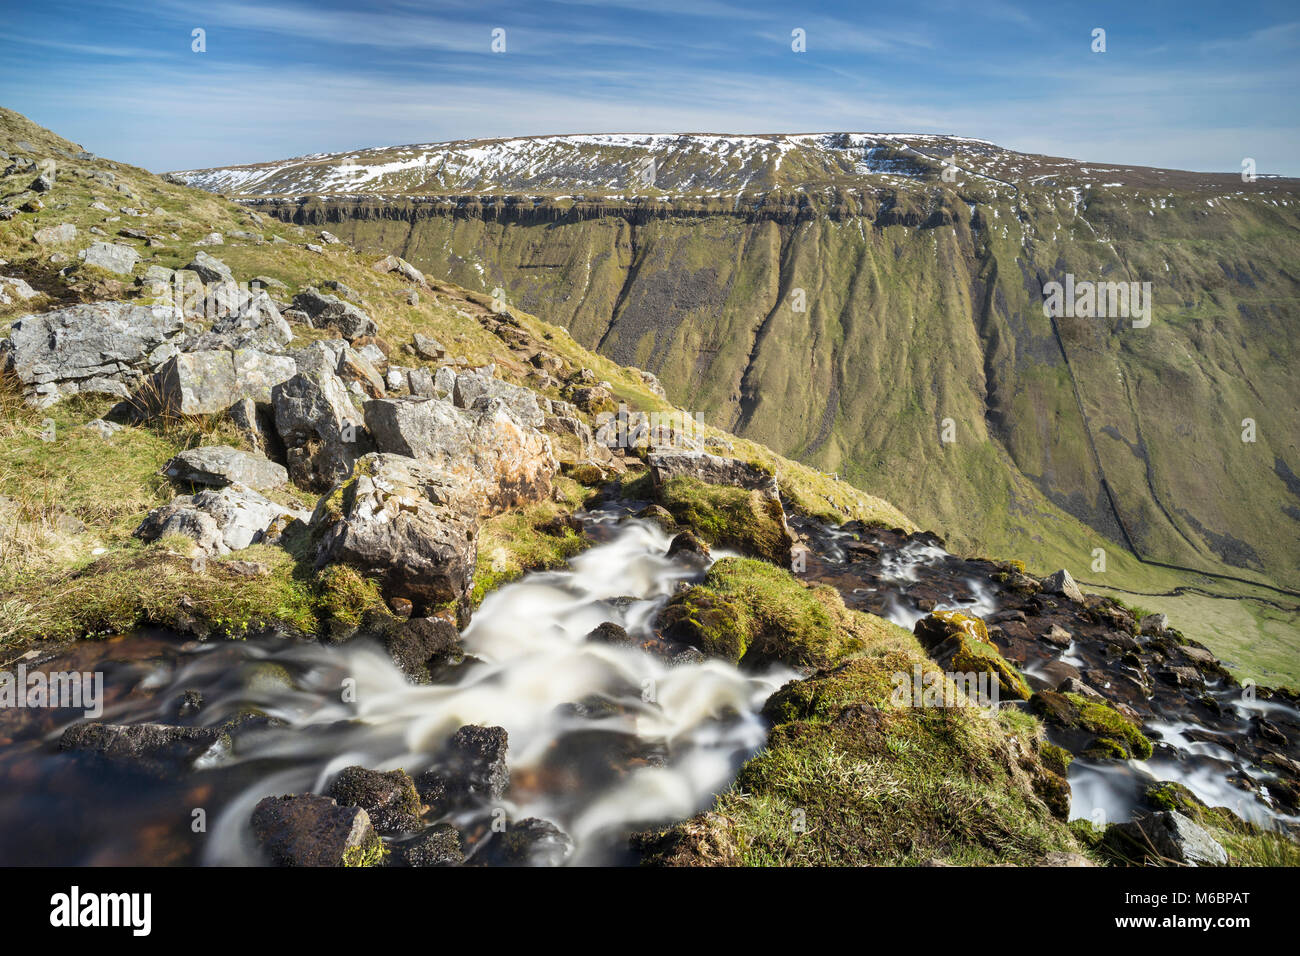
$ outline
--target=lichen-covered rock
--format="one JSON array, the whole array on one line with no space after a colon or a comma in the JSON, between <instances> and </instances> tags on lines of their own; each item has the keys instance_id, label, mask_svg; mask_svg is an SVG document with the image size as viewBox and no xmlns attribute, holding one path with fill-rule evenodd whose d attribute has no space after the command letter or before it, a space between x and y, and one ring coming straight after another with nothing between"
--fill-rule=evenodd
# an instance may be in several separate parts
<instances>
[{"instance_id":1,"label":"lichen-covered rock","mask_svg":"<svg viewBox=\"0 0 1300 956\"><path fill-rule=\"evenodd\" d=\"M321 499L311 520L311 531L318 538L317 567L337 562L349 565L377 581L386 598L406 598L425 611L464 601L472 586L477 550L477 524L475 511L456 478L436 467L403 456L373 452L359 459L347 480Z\"/></svg>"},{"instance_id":2,"label":"lichen-covered rock","mask_svg":"<svg viewBox=\"0 0 1300 956\"><path fill-rule=\"evenodd\" d=\"M486 407L468 412L440 399L387 398L369 401L364 406L365 421L377 449L428 463L459 479L479 500L479 510L485 514L548 497L558 465L547 437L542 432L518 422L502 400L492 400Z\"/></svg>"},{"instance_id":3,"label":"lichen-covered rock","mask_svg":"<svg viewBox=\"0 0 1300 956\"><path fill-rule=\"evenodd\" d=\"M381 834L393 834L412 831L419 828L420 800L411 777L400 769L386 772L373 771L359 766L351 766L341 770L330 786L328 795L344 807L359 807L365 810L374 828Z\"/></svg>"},{"instance_id":4,"label":"lichen-covered rock","mask_svg":"<svg viewBox=\"0 0 1300 956\"><path fill-rule=\"evenodd\" d=\"M204 251L199 251L185 269L197 274L203 283L216 283L234 281L233 273L225 263Z\"/></svg>"},{"instance_id":5,"label":"lichen-covered rock","mask_svg":"<svg viewBox=\"0 0 1300 956\"><path fill-rule=\"evenodd\" d=\"M270 402L274 387L295 375L297 366L289 356L267 354L253 349L185 351L174 355L131 396L130 405L136 417L147 420L159 416L169 417L218 414L244 398L261 403Z\"/></svg>"},{"instance_id":6,"label":"lichen-covered rock","mask_svg":"<svg viewBox=\"0 0 1300 956\"><path fill-rule=\"evenodd\" d=\"M135 530L134 535L148 543L173 532L192 538L200 549L212 555L220 555L244 548L280 531L294 520L305 520L309 514L280 505L241 485L232 484L217 490L204 490L194 495L178 496L168 504L152 510Z\"/></svg>"},{"instance_id":7,"label":"lichen-covered rock","mask_svg":"<svg viewBox=\"0 0 1300 956\"><path fill-rule=\"evenodd\" d=\"M540 429L545 424L546 416L539 402L537 393L527 388L510 384L480 371L467 371L457 374L452 395L453 403L459 408L472 409L479 407L475 404L484 398L500 398L506 405L515 419L521 424Z\"/></svg>"},{"instance_id":8,"label":"lichen-covered rock","mask_svg":"<svg viewBox=\"0 0 1300 956\"><path fill-rule=\"evenodd\" d=\"M372 267L376 272L387 273L396 272L405 278L422 286L427 284L425 277L418 269L402 258L390 254L374 263Z\"/></svg>"},{"instance_id":9,"label":"lichen-covered rock","mask_svg":"<svg viewBox=\"0 0 1300 956\"><path fill-rule=\"evenodd\" d=\"M261 456L223 445L214 445L189 449L177 455L163 468L163 473L174 481L220 487L234 483L242 484L256 491L263 491L278 487L288 482L288 474L284 467Z\"/></svg>"},{"instance_id":10,"label":"lichen-covered rock","mask_svg":"<svg viewBox=\"0 0 1300 956\"><path fill-rule=\"evenodd\" d=\"M385 853L382 842L372 826L366 811L358 807L340 807L333 798L307 793L266 797L257 804L251 818L252 831L271 864L278 866L373 866L382 863Z\"/></svg>"},{"instance_id":11,"label":"lichen-covered rock","mask_svg":"<svg viewBox=\"0 0 1300 956\"><path fill-rule=\"evenodd\" d=\"M104 302L60 308L40 315L22 316L12 323L9 338L3 341L0 363L14 374L30 399L46 406L63 396L89 390L101 391L103 381L118 383L125 397L126 385L139 380L151 352L183 331L183 319L179 311L169 306L143 306L122 302Z\"/></svg>"}]
</instances>

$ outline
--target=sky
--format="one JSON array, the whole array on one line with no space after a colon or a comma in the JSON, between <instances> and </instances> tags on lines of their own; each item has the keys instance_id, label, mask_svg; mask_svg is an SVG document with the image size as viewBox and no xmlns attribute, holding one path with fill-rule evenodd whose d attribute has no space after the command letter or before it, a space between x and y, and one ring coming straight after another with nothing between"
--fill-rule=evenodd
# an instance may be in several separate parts
<instances>
[{"instance_id":1,"label":"sky","mask_svg":"<svg viewBox=\"0 0 1300 956\"><path fill-rule=\"evenodd\" d=\"M471 138L595 132L928 132L972 136L1020 150L1100 162L1239 172L1246 156L1264 173L1300 176L1300 6L1293 0L1074 3L1018 0L935 0L779 3L766 0L465 0L361 4L296 0L143 0L70 3L63 0L0 0L0 103L105 157L160 171L236 164L365 147ZM1105 52L1093 52L1097 29L1104 30ZM494 31L504 31L504 52L493 50ZM805 51L793 50L795 30L803 31ZM194 30L202 30L205 50L195 52Z\"/></svg>"}]
</instances>

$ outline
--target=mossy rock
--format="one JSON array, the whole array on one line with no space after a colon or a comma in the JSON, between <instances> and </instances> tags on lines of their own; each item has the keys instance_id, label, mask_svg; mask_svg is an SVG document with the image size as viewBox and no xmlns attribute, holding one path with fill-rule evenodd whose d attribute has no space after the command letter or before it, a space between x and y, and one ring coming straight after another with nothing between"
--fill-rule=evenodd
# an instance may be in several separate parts
<instances>
[{"instance_id":1,"label":"mossy rock","mask_svg":"<svg viewBox=\"0 0 1300 956\"><path fill-rule=\"evenodd\" d=\"M1063 777L1068 776L1068 768L1073 759L1073 755L1063 748L1046 741L1042 741L1039 746L1039 755L1042 762L1049 770Z\"/></svg>"},{"instance_id":2,"label":"mossy rock","mask_svg":"<svg viewBox=\"0 0 1300 956\"><path fill-rule=\"evenodd\" d=\"M1152 744L1135 723L1107 702L1075 693L1063 693L1052 691L1040 691L1030 698L1031 709L1050 723L1067 730L1085 732L1092 735L1094 739L1086 743L1082 751L1094 757L1125 759L1131 757L1142 760L1149 758L1153 751Z\"/></svg>"},{"instance_id":3,"label":"mossy rock","mask_svg":"<svg viewBox=\"0 0 1300 956\"><path fill-rule=\"evenodd\" d=\"M922 647L929 651L955 636L966 635L972 639L986 644L991 643L985 623L981 618L952 610L946 611L935 611L918 621L913 630Z\"/></svg>"},{"instance_id":4,"label":"mossy rock","mask_svg":"<svg viewBox=\"0 0 1300 956\"><path fill-rule=\"evenodd\" d=\"M998 681L999 696L1028 701L1032 691L1023 675L1005 658L989 638L986 625L981 618L956 611L934 611L917 622L914 631L918 641L942 667L949 671L968 674L988 674Z\"/></svg>"},{"instance_id":5,"label":"mossy rock","mask_svg":"<svg viewBox=\"0 0 1300 956\"><path fill-rule=\"evenodd\" d=\"M864 647L865 616L846 609L838 593L829 587L808 588L789 572L762 561L746 558L723 558L711 567L703 582L671 600L659 618L665 636L734 663L757 667L778 662L797 667L827 667Z\"/></svg>"},{"instance_id":6,"label":"mossy rock","mask_svg":"<svg viewBox=\"0 0 1300 956\"><path fill-rule=\"evenodd\" d=\"M711 546L730 547L787 569L790 565L793 540L786 525L784 511L779 501L758 492L735 487L709 484L690 477L680 476L668 480L657 491L663 507L680 523L689 526Z\"/></svg>"}]
</instances>

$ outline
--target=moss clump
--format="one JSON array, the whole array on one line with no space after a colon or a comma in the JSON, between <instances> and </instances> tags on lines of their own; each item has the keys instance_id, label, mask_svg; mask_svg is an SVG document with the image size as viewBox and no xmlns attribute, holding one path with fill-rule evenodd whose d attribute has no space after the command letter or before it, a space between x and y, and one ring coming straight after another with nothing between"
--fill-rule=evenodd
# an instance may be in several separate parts
<instances>
[{"instance_id":1,"label":"moss clump","mask_svg":"<svg viewBox=\"0 0 1300 956\"><path fill-rule=\"evenodd\" d=\"M872 622L862 655L783 688L768 701L764 714L775 722L766 749L743 766L733 789L719 797L712 810L676 826L641 835L633 841L648 863L679 865L914 865L937 859L957 864L1034 863L1053 851L1078 851L1078 845L1035 788L1035 777L1047 775L1034 750L1018 739L1022 730L1035 731L1036 721L1009 733L1002 720L989 720L974 708L897 705L894 689L927 661L911 634L887 622L861 614Z\"/></svg>"},{"instance_id":2,"label":"moss clump","mask_svg":"<svg viewBox=\"0 0 1300 956\"><path fill-rule=\"evenodd\" d=\"M342 866L347 867L374 867L383 865L390 851L378 836L370 832L367 839L360 845L348 848L344 851Z\"/></svg>"},{"instance_id":3,"label":"moss clump","mask_svg":"<svg viewBox=\"0 0 1300 956\"><path fill-rule=\"evenodd\" d=\"M316 578L316 589L323 628L327 637L337 642L348 639L373 616L384 618L392 616L382 597L378 583L364 576L356 569L346 565L330 565L320 571Z\"/></svg>"},{"instance_id":4,"label":"moss clump","mask_svg":"<svg viewBox=\"0 0 1300 956\"><path fill-rule=\"evenodd\" d=\"M1000 696L1023 700L1029 699L1032 691L1023 675L1007 661L989 638L985 623L980 618L955 611L936 611L916 623L915 632L919 641L939 664L949 671L968 674L988 674L998 681Z\"/></svg>"},{"instance_id":5,"label":"moss clump","mask_svg":"<svg viewBox=\"0 0 1300 956\"><path fill-rule=\"evenodd\" d=\"M1063 777L1067 776L1069 766L1073 759L1072 755L1065 749L1044 740L1039 746L1039 753L1044 766L1053 772Z\"/></svg>"},{"instance_id":6,"label":"moss clump","mask_svg":"<svg viewBox=\"0 0 1300 956\"><path fill-rule=\"evenodd\" d=\"M471 594L471 606L477 607L487 595L501 585L517 579L530 570L552 569L563 566L568 559L586 549L591 544L579 523L572 518L572 512L580 506L589 489L575 481L562 478L556 480L556 487L561 493L562 501L544 501L490 518L480 529L473 588Z\"/></svg>"},{"instance_id":7,"label":"moss clump","mask_svg":"<svg viewBox=\"0 0 1300 956\"><path fill-rule=\"evenodd\" d=\"M746 558L722 558L711 567L702 583L670 601L660 618L666 636L732 662L755 666L778 662L798 667L826 667L863 648L871 629L867 616L846 609L838 593L828 586L806 587L789 572L762 561Z\"/></svg>"},{"instance_id":8,"label":"moss clump","mask_svg":"<svg viewBox=\"0 0 1300 956\"><path fill-rule=\"evenodd\" d=\"M1150 757L1153 751L1152 743L1142 732L1139 726L1107 702L1075 693L1062 693L1051 691L1040 691L1031 697L1031 705L1035 711L1051 723L1068 731L1078 731L1093 735L1094 739L1087 742L1083 749L1089 756L1122 759L1134 758L1144 760Z\"/></svg>"},{"instance_id":9,"label":"moss clump","mask_svg":"<svg viewBox=\"0 0 1300 956\"><path fill-rule=\"evenodd\" d=\"M690 477L679 476L664 483L658 494L663 505L678 522L691 526L710 546L732 547L745 553L788 568L793 541L785 524L784 513L780 503L757 492L729 486L711 485Z\"/></svg>"}]
</instances>

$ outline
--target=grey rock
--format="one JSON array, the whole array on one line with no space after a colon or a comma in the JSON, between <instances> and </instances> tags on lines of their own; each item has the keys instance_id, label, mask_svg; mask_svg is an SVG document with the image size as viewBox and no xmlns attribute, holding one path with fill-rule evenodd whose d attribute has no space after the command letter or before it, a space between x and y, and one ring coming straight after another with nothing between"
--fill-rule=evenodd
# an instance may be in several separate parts
<instances>
[{"instance_id":1,"label":"grey rock","mask_svg":"<svg viewBox=\"0 0 1300 956\"><path fill-rule=\"evenodd\" d=\"M81 391L81 384L103 380L136 382L151 350L179 333L183 326L181 314L171 306L142 306L125 303L107 302L72 306L37 315L23 316L14 322L4 348L5 363L28 392L43 384L57 384L56 393L71 394Z\"/></svg>"},{"instance_id":2,"label":"grey rock","mask_svg":"<svg viewBox=\"0 0 1300 956\"><path fill-rule=\"evenodd\" d=\"M119 243L97 242L80 252L80 258L88 265L95 266L119 274L131 274L140 257L138 252L131 246Z\"/></svg>"},{"instance_id":3,"label":"grey rock","mask_svg":"<svg viewBox=\"0 0 1300 956\"><path fill-rule=\"evenodd\" d=\"M310 517L307 513L284 507L241 485L233 484L217 490L205 490L191 496L179 496L169 503L150 512L135 531L135 536L146 542L154 541L170 533L181 534L194 540L199 548L208 554L223 555L276 535L295 520L304 520Z\"/></svg>"},{"instance_id":4,"label":"grey rock","mask_svg":"<svg viewBox=\"0 0 1300 956\"><path fill-rule=\"evenodd\" d=\"M223 349L180 353L171 357L163 366L132 398L137 417L148 419L160 415L172 416L218 414L245 397L261 403L271 402L273 388L294 376L298 370L292 357L265 354L254 349Z\"/></svg>"},{"instance_id":5,"label":"grey rock","mask_svg":"<svg viewBox=\"0 0 1300 956\"><path fill-rule=\"evenodd\" d=\"M1212 838L1206 830L1186 816L1176 811L1161 811L1139 816L1130 822L1114 824L1106 829L1106 842L1126 857L1140 859L1148 858L1195 866L1227 866L1229 857L1223 847Z\"/></svg>"},{"instance_id":6,"label":"grey rock","mask_svg":"<svg viewBox=\"0 0 1300 956\"><path fill-rule=\"evenodd\" d=\"M378 326L371 317L351 303L345 302L336 296L326 294L310 287L293 297L293 306L310 317L315 328L335 328L342 337L351 342L360 337L377 334Z\"/></svg>"},{"instance_id":7,"label":"grey rock","mask_svg":"<svg viewBox=\"0 0 1300 956\"><path fill-rule=\"evenodd\" d=\"M417 332L413 336L412 347L416 355L427 360L434 361L441 359L446 353L445 348L437 340Z\"/></svg>"},{"instance_id":8,"label":"grey rock","mask_svg":"<svg viewBox=\"0 0 1300 956\"><path fill-rule=\"evenodd\" d=\"M504 382L483 373L470 371L456 375L452 401L456 406L467 409L475 407L475 403L485 397L502 399L510 409L516 420L525 425L539 429L545 422L545 414L538 400L538 396L530 389Z\"/></svg>"},{"instance_id":9,"label":"grey rock","mask_svg":"<svg viewBox=\"0 0 1300 956\"><path fill-rule=\"evenodd\" d=\"M298 485L322 492L351 476L353 461L370 450L360 415L354 407L343 383L331 370L301 372L272 388L271 397L276 429L285 446L289 474Z\"/></svg>"},{"instance_id":10,"label":"grey rock","mask_svg":"<svg viewBox=\"0 0 1300 956\"><path fill-rule=\"evenodd\" d=\"M1084 604L1084 595L1068 571L1062 569L1053 573L1042 580L1042 588L1047 593L1061 595L1077 603Z\"/></svg>"},{"instance_id":11,"label":"grey rock","mask_svg":"<svg viewBox=\"0 0 1300 956\"><path fill-rule=\"evenodd\" d=\"M284 467L261 456L223 445L196 447L182 452L164 466L163 473L174 481L223 487L237 482L257 491L264 491L284 485L288 480L288 473Z\"/></svg>"},{"instance_id":12,"label":"grey rock","mask_svg":"<svg viewBox=\"0 0 1300 956\"><path fill-rule=\"evenodd\" d=\"M45 245L71 241L77 236L77 227L71 223L64 223L53 226L49 226L36 230L33 238L39 244Z\"/></svg>"},{"instance_id":13,"label":"grey rock","mask_svg":"<svg viewBox=\"0 0 1300 956\"><path fill-rule=\"evenodd\" d=\"M459 481L440 469L399 455L371 453L358 460L347 483L322 499L311 519L311 529L319 541L316 560L317 568L334 563L348 564L378 581L385 597L409 599L419 610L427 611L450 602L463 602L472 581L477 551L477 516Z\"/></svg>"},{"instance_id":14,"label":"grey rock","mask_svg":"<svg viewBox=\"0 0 1300 956\"><path fill-rule=\"evenodd\" d=\"M371 266L375 271L386 273L396 272L405 278L422 286L427 284L425 277L418 269L402 258L392 255L388 255Z\"/></svg>"},{"instance_id":15,"label":"grey rock","mask_svg":"<svg viewBox=\"0 0 1300 956\"><path fill-rule=\"evenodd\" d=\"M231 269L222 261L203 251L199 251L192 262L184 269L195 272L204 283L230 281L234 279Z\"/></svg>"},{"instance_id":16,"label":"grey rock","mask_svg":"<svg viewBox=\"0 0 1300 956\"><path fill-rule=\"evenodd\" d=\"M1162 613L1153 613L1142 618L1140 626L1140 632L1144 635L1162 635L1168 628L1168 619L1166 615Z\"/></svg>"},{"instance_id":17,"label":"grey rock","mask_svg":"<svg viewBox=\"0 0 1300 956\"><path fill-rule=\"evenodd\" d=\"M110 439L114 434L122 429L123 425L100 418L86 423L83 427L95 432L102 438L106 440Z\"/></svg>"},{"instance_id":18,"label":"grey rock","mask_svg":"<svg viewBox=\"0 0 1300 956\"><path fill-rule=\"evenodd\" d=\"M407 386L412 396L431 398L435 397L434 378L426 368L415 368L407 371Z\"/></svg>"},{"instance_id":19,"label":"grey rock","mask_svg":"<svg viewBox=\"0 0 1300 956\"><path fill-rule=\"evenodd\" d=\"M466 411L438 399L381 398L364 403L365 420L377 450L410 457L434 465L458 479L480 499L484 514L547 497L558 465L547 437L536 429L519 422L503 401L494 398L484 408Z\"/></svg>"},{"instance_id":20,"label":"grey rock","mask_svg":"<svg viewBox=\"0 0 1300 956\"><path fill-rule=\"evenodd\" d=\"M648 455L647 459L655 486L660 486L672 478L686 476L711 484L727 485L759 491L769 498L779 501L779 490L776 477L762 469L742 460L716 456L705 452L677 451L657 451Z\"/></svg>"}]
</instances>

